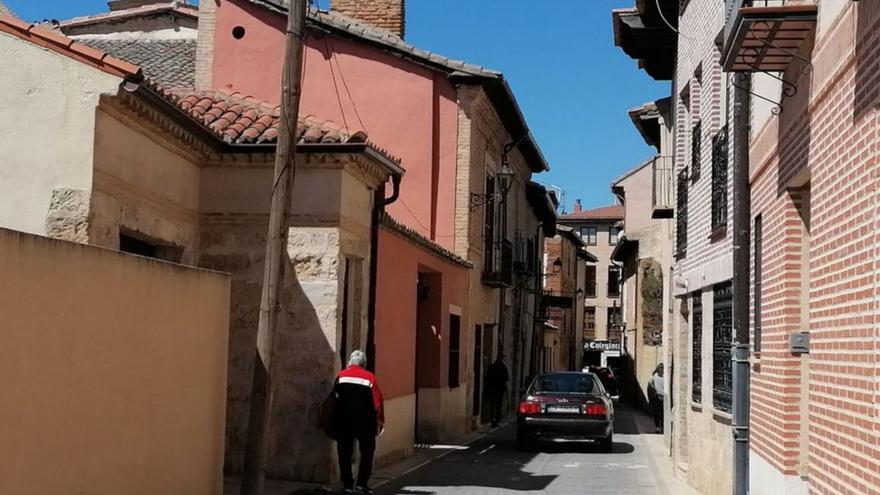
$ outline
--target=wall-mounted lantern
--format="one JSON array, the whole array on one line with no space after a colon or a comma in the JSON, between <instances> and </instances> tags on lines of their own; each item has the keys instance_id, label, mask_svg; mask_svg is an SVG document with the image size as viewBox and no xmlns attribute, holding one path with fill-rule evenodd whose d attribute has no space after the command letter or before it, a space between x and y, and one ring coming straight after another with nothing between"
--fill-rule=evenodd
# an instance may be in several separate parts
<instances>
[{"instance_id":1,"label":"wall-mounted lantern","mask_svg":"<svg viewBox=\"0 0 880 495\"><path fill-rule=\"evenodd\" d=\"M492 201L503 202L512 187L514 176L515 174L508 164L504 163L501 168L497 171L495 176L498 186L498 192L485 194L475 193L470 193L470 210L472 211Z\"/></svg>"}]
</instances>

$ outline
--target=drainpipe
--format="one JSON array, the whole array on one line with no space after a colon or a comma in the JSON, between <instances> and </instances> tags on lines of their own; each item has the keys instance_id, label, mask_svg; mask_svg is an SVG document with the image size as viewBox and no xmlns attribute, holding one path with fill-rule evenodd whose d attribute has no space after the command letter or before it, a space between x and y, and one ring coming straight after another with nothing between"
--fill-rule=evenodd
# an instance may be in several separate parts
<instances>
[{"instance_id":1,"label":"drainpipe","mask_svg":"<svg viewBox=\"0 0 880 495\"><path fill-rule=\"evenodd\" d=\"M751 216L749 172L750 98L749 92L751 81L747 74L735 73L735 78L733 140L734 151L733 174L733 322L735 333L732 351L733 369L733 401L732 430L734 442L733 495L747 495L749 486L750 365L749 361L750 343L749 295L750 273L750 222Z\"/></svg>"},{"instance_id":2,"label":"drainpipe","mask_svg":"<svg viewBox=\"0 0 880 495\"><path fill-rule=\"evenodd\" d=\"M402 175L392 175L393 191L391 197L385 198L385 187L383 183L374 193L374 203L372 212L370 242L371 242L370 276L369 291L367 340L366 349L368 370L374 373L376 366L376 347L375 343L376 329L376 306L378 255L378 243L380 223L385 207L393 203L399 198Z\"/></svg>"}]
</instances>

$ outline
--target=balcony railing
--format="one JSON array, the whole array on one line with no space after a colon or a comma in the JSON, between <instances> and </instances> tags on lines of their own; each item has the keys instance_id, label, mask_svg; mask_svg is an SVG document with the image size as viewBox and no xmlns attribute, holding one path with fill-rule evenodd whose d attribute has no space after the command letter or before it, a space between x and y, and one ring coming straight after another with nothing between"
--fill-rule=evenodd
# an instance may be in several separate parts
<instances>
[{"instance_id":1,"label":"balcony railing","mask_svg":"<svg viewBox=\"0 0 880 495\"><path fill-rule=\"evenodd\" d=\"M652 218L673 218L674 206L674 166L672 157L668 156L658 156L654 158L653 167L653 196L652 200L653 208Z\"/></svg>"},{"instance_id":2,"label":"balcony railing","mask_svg":"<svg viewBox=\"0 0 880 495\"><path fill-rule=\"evenodd\" d=\"M790 65L794 59L802 59L798 52L804 42L815 28L818 9L817 0L725 0L725 10L726 18L722 64L727 72L784 72Z\"/></svg>"},{"instance_id":3,"label":"balcony railing","mask_svg":"<svg viewBox=\"0 0 880 495\"><path fill-rule=\"evenodd\" d=\"M485 268L482 279L485 284L492 287L511 287L513 280L513 244L510 240L504 239L494 243L494 254L491 265Z\"/></svg>"}]
</instances>

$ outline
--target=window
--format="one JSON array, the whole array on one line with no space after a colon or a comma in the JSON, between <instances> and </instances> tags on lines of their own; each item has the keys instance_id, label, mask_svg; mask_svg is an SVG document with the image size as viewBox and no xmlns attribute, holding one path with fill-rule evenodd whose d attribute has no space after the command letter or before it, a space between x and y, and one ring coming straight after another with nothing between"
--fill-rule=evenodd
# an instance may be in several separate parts
<instances>
[{"instance_id":1,"label":"window","mask_svg":"<svg viewBox=\"0 0 880 495\"><path fill-rule=\"evenodd\" d=\"M158 258L158 246L124 234L120 234L119 245L119 251L151 258Z\"/></svg>"},{"instance_id":2,"label":"window","mask_svg":"<svg viewBox=\"0 0 880 495\"><path fill-rule=\"evenodd\" d=\"M712 200L711 204L712 230L725 226L727 222L728 202L728 133L727 128L725 125L713 139L712 152Z\"/></svg>"},{"instance_id":3,"label":"window","mask_svg":"<svg viewBox=\"0 0 880 495\"><path fill-rule=\"evenodd\" d=\"M684 257L687 249L688 223L688 194L687 169L683 169L678 173L677 188L676 230L676 248L678 257Z\"/></svg>"},{"instance_id":4,"label":"window","mask_svg":"<svg viewBox=\"0 0 880 495\"><path fill-rule=\"evenodd\" d=\"M581 230L581 234L582 238L587 245L597 245L597 227L593 226L591 227L583 227Z\"/></svg>"},{"instance_id":5,"label":"window","mask_svg":"<svg viewBox=\"0 0 880 495\"><path fill-rule=\"evenodd\" d=\"M496 211L494 199L490 199L485 205L484 234L484 249L483 272L492 272L494 267L495 239L495 223ZM495 193L495 177L487 174L485 188L486 197L493 198Z\"/></svg>"},{"instance_id":6,"label":"window","mask_svg":"<svg viewBox=\"0 0 880 495\"><path fill-rule=\"evenodd\" d=\"M460 323L461 317L458 315L450 314L450 320L448 362L448 383L450 388L458 388L460 384Z\"/></svg>"},{"instance_id":7,"label":"window","mask_svg":"<svg viewBox=\"0 0 880 495\"><path fill-rule=\"evenodd\" d=\"M763 248L762 231L762 216L759 214L754 221L754 276L753 298L754 312L754 352L761 352L762 326L762 317L761 313L762 307L762 252Z\"/></svg>"},{"instance_id":8,"label":"window","mask_svg":"<svg viewBox=\"0 0 880 495\"><path fill-rule=\"evenodd\" d=\"M701 121L697 121L693 126L691 132L691 179L695 181L699 178L701 167L702 128Z\"/></svg>"},{"instance_id":9,"label":"window","mask_svg":"<svg viewBox=\"0 0 880 495\"><path fill-rule=\"evenodd\" d=\"M702 296L702 291L697 291L692 296L692 401L699 404L702 400L702 327L703 323Z\"/></svg>"},{"instance_id":10,"label":"window","mask_svg":"<svg viewBox=\"0 0 880 495\"><path fill-rule=\"evenodd\" d=\"M586 307L584 315L584 337L592 339L595 338L596 318L596 307Z\"/></svg>"},{"instance_id":11,"label":"window","mask_svg":"<svg viewBox=\"0 0 880 495\"><path fill-rule=\"evenodd\" d=\"M616 245L618 242L619 234L621 230L619 227L613 226L609 228L609 245Z\"/></svg>"},{"instance_id":12,"label":"window","mask_svg":"<svg viewBox=\"0 0 880 495\"><path fill-rule=\"evenodd\" d=\"M590 298L595 298L597 294L596 285L597 287L596 276L597 274L596 269L596 265L587 265L586 268L585 297Z\"/></svg>"},{"instance_id":13,"label":"window","mask_svg":"<svg viewBox=\"0 0 880 495\"><path fill-rule=\"evenodd\" d=\"M713 298L713 404L716 409L727 412L732 412L732 370L731 355L732 333L732 284L729 282L715 286Z\"/></svg>"},{"instance_id":14,"label":"window","mask_svg":"<svg viewBox=\"0 0 880 495\"><path fill-rule=\"evenodd\" d=\"M621 308L617 307L607 308L607 314L608 338L612 340L621 341L622 325L622 317Z\"/></svg>"},{"instance_id":15,"label":"window","mask_svg":"<svg viewBox=\"0 0 880 495\"><path fill-rule=\"evenodd\" d=\"M607 293L608 297L619 297L620 293L621 271L619 267L615 266L609 266L608 271L608 284Z\"/></svg>"}]
</instances>

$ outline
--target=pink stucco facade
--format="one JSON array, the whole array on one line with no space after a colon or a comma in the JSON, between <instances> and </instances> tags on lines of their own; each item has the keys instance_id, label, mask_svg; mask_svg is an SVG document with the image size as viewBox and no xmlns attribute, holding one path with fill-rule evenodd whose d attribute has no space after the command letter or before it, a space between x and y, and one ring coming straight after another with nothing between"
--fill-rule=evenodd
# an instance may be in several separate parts
<instances>
[{"instance_id":1,"label":"pink stucco facade","mask_svg":"<svg viewBox=\"0 0 880 495\"><path fill-rule=\"evenodd\" d=\"M301 115L312 115L352 129L366 131L370 140L401 159L407 173L400 200L389 207L389 213L406 225L451 251L454 243L455 178L458 134L458 106L455 88L442 73L392 55L378 48L338 36L311 30L306 42ZM243 0L220 0L216 10L213 67L213 87L220 90L235 92L274 104L279 102L283 56L285 17ZM232 35L235 27L244 27L244 36L238 39Z\"/></svg>"}]
</instances>

